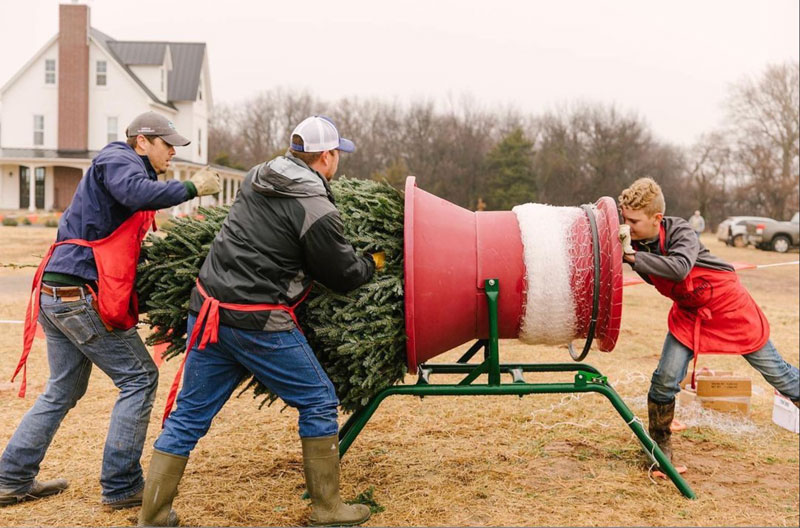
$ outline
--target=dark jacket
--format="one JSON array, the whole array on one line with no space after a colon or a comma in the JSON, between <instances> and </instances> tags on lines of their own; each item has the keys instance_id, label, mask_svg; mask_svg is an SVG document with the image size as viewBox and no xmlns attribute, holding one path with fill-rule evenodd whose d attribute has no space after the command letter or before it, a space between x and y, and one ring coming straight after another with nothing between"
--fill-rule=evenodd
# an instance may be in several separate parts
<instances>
[{"instance_id":1,"label":"dark jacket","mask_svg":"<svg viewBox=\"0 0 800 528\"><path fill-rule=\"evenodd\" d=\"M80 181L71 203L60 219L56 241L76 238L92 241L107 237L136 212L143 210L156 210L180 204L191 197L185 185L176 180L161 182L146 157L140 156L124 142L113 142L102 149ZM97 271L91 248L68 244L56 247L45 272L73 275L89 281L97 280Z\"/></svg>"},{"instance_id":2,"label":"dark jacket","mask_svg":"<svg viewBox=\"0 0 800 528\"><path fill-rule=\"evenodd\" d=\"M731 265L710 253L708 249L701 243L696 233L686 220L678 217L664 217L661 222L665 230L665 245L666 255L661 255L659 247L659 237L646 241L635 241L633 246L637 251L633 268L646 282L651 283L648 275L653 274L676 282L683 281L694 266L723 271L735 271Z\"/></svg>"},{"instance_id":3,"label":"dark jacket","mask_svg":"<svg viewBox=\"0 0 800 528\"><path fill-rule=\"evenodd\" d=\"M214 240L200 271L199 279L208 294L222 302L245 304L295 304L314 280L338 292L347 292L369 281L374 272L374 264L370 256L358 256L343 234L343 225L328 184L324 177L288 153L250 169L221 229ZM248 330L283 331L296 327L289 315L283 311L240 312L220 309L220 323ZM204 300L195 287L191 294L190 310L197 315Z\"/></svg>"}]
</instances>

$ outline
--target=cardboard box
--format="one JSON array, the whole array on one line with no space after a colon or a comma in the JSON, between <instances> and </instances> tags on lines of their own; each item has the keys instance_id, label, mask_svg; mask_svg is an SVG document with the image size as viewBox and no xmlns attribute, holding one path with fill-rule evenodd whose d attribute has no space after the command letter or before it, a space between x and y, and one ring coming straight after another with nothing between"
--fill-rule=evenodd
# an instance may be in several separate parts
<instances>
[{"instance_id":1,"label":"cardboard box","mask_svg":"<svg viewBox=\"0 0 800 528\"><path fill-rule=\"evenodd\" d=\"M749 414L750 410L750 397L698 397L702 406L709 409L721 412L738 412L744 414Z\"/></svg>"},{"instance_id":2,"label":"cardboard box","mask_svg":"<svg viewBox=\"0 0 800 528\"><path fill-rule=\"evenodd\" d=\"M772 419L774 423L794 433L800 433L800 410L787 398L775 391Z\"/></svg>"},{"instance_id":3,"label":"cardboard box","mask_svg":"<svg viewBox=\"0 0 800 528\"><path fill-rule=\"evenodd\" d=\"M749 377L739 376L717 377L719 376L701 376L696 378L696 390L698 397L745 397L749 399L752 393L752 384Z\"/></svg>"},{"instance_id":4,"label":"cardboard box","mask_svg":"<svg viewBox=\"0 0 800 528\"><path fill-rule=\"evenodd\" d=\"M734 376L733 371L729 371L710 369L707 367L703 366L697 368L695 376L697 382L697 377L704 376L708 376L727 377ZM691 385L691 375L692 373L690 364L686 377L680 382L680 387L684 388Z\"/></svg>"},{"instance_id":5,"label":"cardboard box","mask_svg":"<svg viewBox=\"0 0 800 528\"><path fill-rule=\"evenodd\" d=\"M684 380L685 384L678 396L679 405L687 405L695 401L699 403L706 408L721 412L737 412L749 415L750 409L750 400L752 392L752 383L750 378L745 376L735 376L729 371L713 371L704 367L696 376L696 391L691 390L690 384L691 374Z\"/></svg>"},{"instance_id":6,"label":"cardboard box","mask_svg":"<svg viewBox=\"0 0 800 528\"><path fill-rule=\"evenodd\" d=\"M697 395L697 393L689 388L685 388L678 393L677 398L679 406L687 406L694 402L699 403L702 407L720 412L738 412L744 414L749 414L750 410L750 397L742 396L723 396L719 397L715 396L708 396L702 397Z\"/></svg>"}]
</instances>

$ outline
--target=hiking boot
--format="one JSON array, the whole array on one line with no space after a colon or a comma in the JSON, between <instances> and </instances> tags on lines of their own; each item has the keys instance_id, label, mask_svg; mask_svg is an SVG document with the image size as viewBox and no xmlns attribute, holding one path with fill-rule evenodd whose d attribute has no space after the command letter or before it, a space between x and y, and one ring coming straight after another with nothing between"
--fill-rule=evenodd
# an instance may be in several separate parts
<instances>
[{"instance_id":1,"label":"hiking boot","mask_svg":"<svg viewBox=\"0 0 800 528\"><path fill-rule=\"evenodd\" d=\"M141 490L133 495L124 499L119 500L112 503L104 503L104 508L108 510L120 510L135 507L142 506L143 490Z\"/></svg>"},{"instance_id":2,"label":"hiking boot","mask_svg":"<svg viewBox=\"0 0 800 528\"><path fill-rule=\"evenodd\" d=\"M15 493L0 493L0 507L11 505L26 501L39 499L63 492L68 486L67 480L63 479L55 479L41 482L35 479L32 485L26 492L21 494Z\"/></svg>"},{"instance_id":3,"label":"hiking boot","mask_svg":"<svg viewBox=\"0 0 800 528\"><path fill-rule=\"evenodd\" d=\"M339 493L339 482L340 470L338 436L334 435L327 437L301 438L306 485L312 504L312 511L310 519L312 526L349 526L361 524L369 518L371 514L370 508L362 504L347 505L342 502Z\"/></svg>"}]
</instances>

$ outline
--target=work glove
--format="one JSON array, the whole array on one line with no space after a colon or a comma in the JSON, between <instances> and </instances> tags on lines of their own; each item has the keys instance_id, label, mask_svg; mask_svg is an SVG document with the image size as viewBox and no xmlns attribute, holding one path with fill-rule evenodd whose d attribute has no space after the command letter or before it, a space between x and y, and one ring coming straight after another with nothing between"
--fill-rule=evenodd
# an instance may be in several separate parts
<instances>
[{"instance_id":1,"label":"work glove","mask_svg":"<svg viewBox=\"0 0 800 528\"><path fill-rule=\"evenodd\" d=\"M386 256L384 251L378 251L370 255L374 261L376 271L379 271L385 268L385 264Z\"/></svg>"},{"instance_id":2,"label":"work glove","mask_svg":"<svg viewBox=\"0 0 800 528\"><path fill-rule=\"evenodd\" d=\"M630 231L630 225L624 224L619 226L619 238L622 244L623 252L625 254L631 255L635 253L634 249L632 247L632 241Z\"/></svg>"},{"instance_id":3,"label":"work glove","mask_svg":"<svg viewBox=\"0 0 800 528\"><path fill-rule=\"evenodd\" d=\"M197 190L197 196L203 196L216 194L220 192L220 182L218 173L210 169L210 166L206 166L205 168L195 173L190 179L190 180Z\"/></svg>"}]
</instances>

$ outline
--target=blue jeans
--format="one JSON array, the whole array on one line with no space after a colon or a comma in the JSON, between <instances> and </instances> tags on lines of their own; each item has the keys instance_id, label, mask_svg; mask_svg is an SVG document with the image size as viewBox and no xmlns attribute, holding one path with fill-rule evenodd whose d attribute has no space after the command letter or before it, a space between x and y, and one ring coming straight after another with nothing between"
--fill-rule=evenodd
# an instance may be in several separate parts
<instances>
[{"instance_id":1,"label":"blue jeans","mask_svg":"<svg viewBox=\"0 0 800 528\"><path fill-rule=\"evenodd\" d=\"M668 333L663 346L662 353L659 363L652 376L650 389L648 395L650 399L658 403L671 403L680 389L679 385L687 373L688 367L693 358L693 352L678 341L672 334ZM776 389L785 396L794 401L800 400L800 376L797 368L789 364L781 357L770 340L763 347L755 352L742 356L754 368Z\"/></svg>"},{"instance_id":2,"label":"blue jeans","mask_svg":"<svg viewBox=\"0 0 800 528\"><path fill-rule=\"evenodd\" d=\"M120 392L112 412L104 449L101 473L102 501L107 504L119 501L139 492L144 486L140 460L158 380L158 371L135 328L108 332L91 305L91 296L71 303L42 294L39 319L47 338L47 351L50 374L45 390L26 414L10 440L0 460L0 492L23 493L30 488L39 471L40 464L63 419L85 393L93 364L110 377Z\"/></svg>"},{"instance_id":3,"label":"blue jeans","mask_svg":"<svg viewBox=\"0 0 800 528\"><path fill-rule=\"evenodd\" d=\"M177 408L170 415L154 447L160 451L181 456L188 456L200 438L206 434L213 420L239 383L251 373L263 384L290 406L299 410L299 437L333 436L338 432L337 412L338 402L333 385L318 361L302 333L297 329L281 332L249 331L220 324L217 344L208 344L204 350L199 350L196 345L190 352L186 362L182 388L177 399ZM188 332L190 336L196 322L196 316L189 314Z\"/></svg>"}]
</instances>

